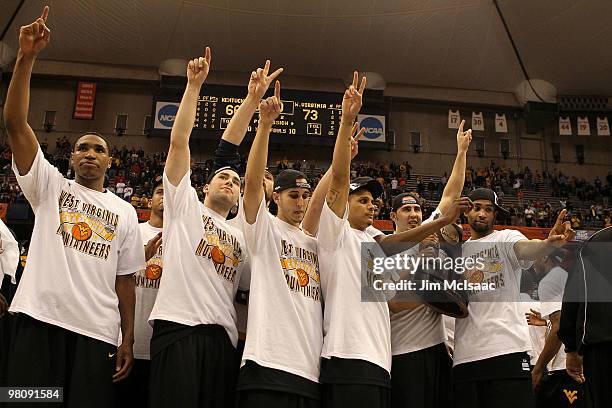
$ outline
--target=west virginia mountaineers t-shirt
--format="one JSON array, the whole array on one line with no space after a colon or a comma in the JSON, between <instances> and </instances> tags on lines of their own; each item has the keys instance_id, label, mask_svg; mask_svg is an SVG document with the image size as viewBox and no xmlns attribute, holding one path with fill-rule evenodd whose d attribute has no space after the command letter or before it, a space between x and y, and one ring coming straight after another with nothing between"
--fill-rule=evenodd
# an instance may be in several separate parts
<instances>
[{"instance_id":1,"label":"west virginia mountaineers t-shirt","mask_svg":"<svg viewBox=\"0 0 612 408\"><path fill-rule=\"evenodd\" d=\"M150 360L150 342L152 334L152 328L148 321L156 299L163 271L162 252L161 244L158 250L152 258L147 261L145 267L140 269L135 276L136 290L136 298L134 328L134 343L133 350L135 358ZM162 231L162 228L153 227L149 222L139 224L143 247L153 238Z\"/></svg>"},{"instance_id":2,"label":"west virginia mountaineers t-shirt","mask_svg":"<svg viewBox=\"0 0 612 408\"><path fill-rule=\"evenodd\" d=\"M331 209L326 202L323 207L320 220L318 235L319 258L321 273L321 286L325 300L324 315L324 338L322 357L327 358L358 359L367 361L385 369L390 375L391 363L390 330L389 310L386 301L367 302L361 300L362 287L365 283L361 271L361 243L375 243L374 239L366 232L351 228L348 219L348 207L343 218L339 218Z\"/></svg>"},{"instance_id":3,"label":"west virginia mountaineers t-shirt","mask_svg":"<svg viewBox=\"0 0 612 408\"><path fill-rule=\"evenodd\" d=\"M237 344L236 314L233 302L240 276L245 267L246 259L245 245L242 233L239 229L229 224L223 216L207 208L199 201L197 193L190 183L190 171L181 180L178 186L172 185L165 173L163 177L164 191L164 245L163 258L164 274L149 321L164 320L190 326L205 324L218 324L225 328L233 345Z\"/></svg>"},{"instance_id":4,"label":"west virginia mountaineers t-shirt","mask_svg":"<svg viewBox=\"0 0 612 408\"><path fill-rule=\"evenodd\" d=\"M9 311L24 313L36 319L117 346L120 326L120 317L115 286L116 275L132 274L141 268L144 263L144 254L135 210L132 206L109 191L101 192L87 188L65 178L45 159L39 148L29 173L20 175L13 161L13 171L22 190L32 207L36 216L26 267Z\"/></svg>"},{"instance_id":5,"label":"west virginia mountaineers t-shirt","mask_svg":"<svg viewBox=\"0 0 612 408\"><path fill-rule=\"evenodd\" d=\"M247 246L251 255L251 273L247 335L243 363L250 360L262 366L284 371L318 383L319 377L320 359L323 336L319 264L315 238L307 235L301 230L271 215L267 210L263 199L258 210L256 222L251 224L246 223L243 206L241 209Z\"/></svg>"},{"instance_id":6,"label":"west virginia mountaineers t-shirt","mask_svg":"<svg viewBox=\"0 0 612 408\"><path fill-rule=\"evenodd\" d=\"M465 318L455 320L455 342L454 365L481 360L508 354L530 351L531 347L528 329L520 302L520 284L522 269L530 268L531 262L519 261L515 253L514 246L517 242L528 239L516 230L507 229L494 232L480 239L469 240L463 245L462 256L466 258L481 259L484 265L481 269L475 268L465 272L465 279L473 283L495 283L496 291L468 292L469 302L468 309L469 315Z\"/></svg>"}]
</instances>

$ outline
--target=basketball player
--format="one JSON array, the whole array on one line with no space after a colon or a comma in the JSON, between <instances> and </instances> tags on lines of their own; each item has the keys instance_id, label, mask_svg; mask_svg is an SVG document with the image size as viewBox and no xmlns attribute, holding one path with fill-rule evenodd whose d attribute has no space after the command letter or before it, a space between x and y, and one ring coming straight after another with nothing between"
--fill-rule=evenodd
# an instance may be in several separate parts
<instances>
[{"instance_id":1,"label":"basketball player","mask_svg":"<svg viewBox=\"0 0 612 408\"><path fill-rule=\"evenodd\" d=\"M469 316L463 319L456 319L453 378L454 386L454 402L456 407L482 408L489 407L533 407L529 359L530 341L519 301L522 269L528 268L533 261L547 255L570 240L576 234L564 220L566 210L560 213L555 224L546 240L528 240L518 231L507 229L494 231L493 226L498 212L506 210L499 205L497 195L491 189L479 188L469 194L474 206L468 213L468 219L472 232L471 238L463 245L463 258L479 259L485 264L483 269L475 268L465 273L465 279L474 284L490 284L496 286L489 290L474 290L469 293Z\"/></svg>"},{"instance_id":2,"label":"basketball player","mask_svg":"<svg viewBox=\"0 0 612 408\"><path fill-rule=\"evenodd\" d=\"M247 96L235 112L223 134L215 153L213 171L219 168L227 166L237 169L241 161L238 149L242 142L249 127L250 122L262 98L272 82L284 71L281 67L270 74L270 60L266 60L263 68L258 68L251 73L247 88ZM248 274L243 274L235 299L234 306L236 310L238 335L237 350L240 358L245 346L248 312L249 279ZM266 168L263 184L266 206L270 205L274 184L274 177ZM241 224L243 220L239 212L237 216L231 220L230 224L242 228Z\"/></svg>"},{"instance_id":3,"label":"basketball player","mask_svg":"<svg viewBox=\"0 0 612 408\"><path fill-rule=\"evenodd\" d=\"M538 291L541 309L539 317L531 313L528 320L530 325L536 326L543 323L544 327L548 327L543 348L532 371L532 383L535 391L537 408L572 407L579 408L583 406L584 395L582 389L582 385L570 377L565 370L566 357L565 352L561 347L562 343L558 336L559 326L564 289L567 279L567 271L560 266L562 253L557 252L535 263L538 267L544 269L545 274L538 286Z\"/></svg>"},{"instance_id":4,"label":"basketball player","mask_svg":"<svg viewBox=\"0 0 612 408\"><path fill-rule=\"evenodd\" d=\"M36 215L27 264L9 311L17 314L12 351L9 358L9 385L14 386L64 386L64 402L68 407L97 406L113 406L115 398L113 383L126 378L133 363L134 274L144 263L136 213L132 206L104 188L104 175L110 166L109 145L101 135L89 132L78 139L71 154L71 164L76 176L75 180L67 180L44 158L34 133L27 122L29 102L29 83L35 58L49 43L50 31L45 24L50 10L46 6L41 16L32 24L21 27L19 39L20 47L4 110L10 145L13 155L13 168L19 184ZM121 345L117 348L120 324L124 335Z\"/></svg>"},{"instance_id":5,"label":"basketball player","mask_svg":"<svg viewBox=\"0 0 612 408\"><path fill-rule=\"evenodd\" d=\"M450 405L450 393L438 392L451 382L452 361L445 345L446 336L442 316L421 302L407 301L390 301L389 306L391 313L391 347L393 356L391 378L392 407L404 407L409 400L410 406L417 408L423 407L442 408ZM438 206L429 219L423 223L421 200L406 192L394 198L390 216L395 224L395 233L401 233L432 221L437 214L447 212L454 200L459 198L463 189L465 177L466 157L471 139L471 130L463 131L465 121L461 121L457 134L457 154L453 168ZM404 253L414 256L419 256L419 246L414 246ZM435 235L422 242L437 245L437 239ZM419 373L418 379L414 378L415 373Z\"/></svg>"},{"instance_id":6,"label":"basketball player","mask_svg":"<svg viewBox=\"0 0 612 408\"><path fill-rule=\"evenodd\" d=\"M319 266L316 251L316 239L303 233L300 227L310 195L310 187L303 173L293 170L285 170L277 176L273 197L278 207L278 217L272 216L267 210L262 186L265 170L269 137L274 121L281 114L280 83L276 80L274 96L261 101L257 133L249 154L242 207L243 227L251 260L251 272L248 328L242 366L238 384L238 407L319 407L319 389L318 384L320 353L322 342L322 317Z\"/></svg>"},{"instance_id":7,"label":"basketball player","mask_svg":"<svg viewBox=\"0 0 612 408\"><path fill-rule=\"evenodd\" d=\"M205 197L203 205L199 200L197 192L191 185L189 138L193 127L200 90L209 72L211 57L210 49L206 48L204 56L190 61L187 68L187 85L171 133L170 146L163 176L164 200L164 243L163 258L164 274L149 321L153 323L151 350L150 406L155 407L178 406L185 407L224 407L233 404L235 381L235 348L237 340L236 317L233 301L241 274L245 268L246 254L242 233L226 221L230 209L236 205L240 192L240 176L231 166L221 167L213 172L204 188Z\"/></svg>"},{"instance_id":8,"label":"basketball player","mask_svg":"<svg viewBox=\"0 0 612 408\"><path fill-rule=\"evenodd\" d=\"M129 377L118 385L118 390L121 407L130 407L142 405L148 401L148 397L150 366L150 344L152 329L148 322L158 291L163 269L162 258L163 197L163 184L161 183L154 188L151 203L151 214L148 222L140 223L139 227L144 249L146 264L135 274L136 295L134 329L134 354L135 362Z\"/></svg>"},{"instance_id":9,"label":"basketball player","mask_svg":"<svg viewBox=\"0 0 612 408\"><path fill-rule=\"evenodd\" d=\"M357 89L358 75L355 71L352 84L345 93L342 104L342 119L335 147L331 170L326 175L328 183L321 182L315 191L316 196L326 195L318 225L318 249L321 272L321 285L325 301L324 318L324 340L323 344L320 381L322 385L322 405L328 407L360 406L385 407L389 406L391 357L389 311L386 301L361 302L361 243L376 243L365 231L373 221L373 200L380 196L383 188L377 181L367 177L361 177L350 182L351 129L362 104L362 95L365 88L365 77ZM413 240L419 241L456 218L457 212L453 218L444 216L413 234Z\"/></svg>"}]
</instances>

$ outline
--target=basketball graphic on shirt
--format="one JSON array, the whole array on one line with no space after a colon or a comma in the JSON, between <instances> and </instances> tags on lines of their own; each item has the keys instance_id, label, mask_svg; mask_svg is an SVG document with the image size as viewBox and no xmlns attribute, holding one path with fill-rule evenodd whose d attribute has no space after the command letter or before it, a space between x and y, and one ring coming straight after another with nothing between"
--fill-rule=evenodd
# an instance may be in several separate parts
<instances>
[{"instance_id":1,"label":"basketball graphic on shirt","mask_svg":"<svg viewBox=\"0 0 612 408\"><path fill-rule=\"evenodd\" d=\"M215 264L223 264L225 263L226 257L224 253L218 246L214 246L211 251L211 258Z\"/></svg>"},{"instance_id":2,"label":"basketball graphic on shirt","mask_svg":"<svg viewBox=\"0 0 612 408\"><path fill-rule=\"evenodd\" d=\"M153 264L151 264L146 267L145 274L147 279L152 280L156 280L160 278L162 273L162 267L159 265Z\"/></svg>"},{"instance_id":3,"label":"basketball graphic on shirt","mask_svg":"<svg viewBox=\"0 0 612 408\"><path fill-rule=\"evenodd\" d=\"M307 285L309 281L309 277L307 273L302 269L296 269L296 274L298 278L298 282L302 287Z\"/></svg>"},{"instance_id":4,"label":"basketball graphic on shirt","mask_svg":"<svg viewBox=\"0 0 612 408\"><path fill-rule=\"evenodd\" d=\"M79 222L72 227L72 235L76 241L84 241L88 240L91 236L92 234L92 230L88 224L84 222Z\"/></svg>"},{"instance_id":5,"label":"basketball graphic on shirt","mask_svg":"<svg viewBox=\"0 0 612 408\"><path fill-rule=\"evenodd\" d=\"M471 283L481 283L484 279L484 273L480 270L471 270L473 271L469 274L468 281Z\"/></svg>"}]
</instances>

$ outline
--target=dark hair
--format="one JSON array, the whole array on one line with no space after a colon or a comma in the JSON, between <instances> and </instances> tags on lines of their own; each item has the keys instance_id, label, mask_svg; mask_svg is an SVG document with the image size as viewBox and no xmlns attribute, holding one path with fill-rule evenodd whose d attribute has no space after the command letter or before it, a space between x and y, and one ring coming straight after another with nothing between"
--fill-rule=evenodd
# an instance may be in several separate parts
<instances>
[{"instance_id":1,"label":"dark hair","mask_svg":"<svg viewBox=\"0 0 612 408\"><path fill-rule=\"evenodd\" d=\"M102 139L105 143L107 147L108 152L107 152L110 157L111 151L111 144L101 133L93 131L88 131L77 138L73 144L72 149L72 151L74 151L76 147L77 142L83 137L87 135L94 135Z\"/></svg>"}]
</instances>

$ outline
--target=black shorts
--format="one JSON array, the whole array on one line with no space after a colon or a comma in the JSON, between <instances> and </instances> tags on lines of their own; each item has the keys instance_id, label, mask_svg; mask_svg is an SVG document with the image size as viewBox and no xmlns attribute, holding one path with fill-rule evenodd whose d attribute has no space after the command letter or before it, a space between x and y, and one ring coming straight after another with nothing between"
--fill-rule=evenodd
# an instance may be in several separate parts
<instances>
[{"instance_id":1,"label":"black shorts","mask_svg":"<svg viewBox=\"0 0 612 408\"><path fill-rule=\"evenodd\" d=\"M514 353L468 363L461 364L453 368L453 402L455 408L534 408L534 399L532 390L531 375L529 368L529 358L526 353Z\"/></svg>"},{"instance_id":2,"label":"black shorts","mask_svg":"<svg viewBox=\"0 0 612 408\"><path fill-rule=\"evenodd\" d=\"M111 378L115 372L115 362L116 346L69 331L60 327L42 322L22 313L14 315L11 349L8 359L8 386L33 387L63 387L63 399L65 407L114 407L116 403L115 392ZM33 403L33 407L43 407L45 403ZM28 404L18 403L15 407L24 408ZM58 403L49 405L57 407Z\"/></svg>"},{"instance_id":3,"label":"black shorts","mask_svg":"<svg viewBox=\"0 0 612 408\"><path fill-rule=\"evenodd\" d=\"M153 408L182 407L180 408L213 407L224 408L234 405L236 379L238 368L235 350L225 329L218 325L202 325L191 327L175 323L155 320L151 345L151 363L149 405Z\"/></svg>"},{"instance_id":4,"label":"black shorts","mask_svg":"<svg viewBox=\"0 0 612 408\"><path fill-rule=\"evenodd\" d=\"M391 397L392 407L405 408L408 400L410 408L446 408L451 406L451 382L452 362L445 345L443 343L424 349L409 353L393 356L391 376Z\"/></svg>"},{"instance_id":5,"label":"black shorts","mask_svg":"<svg viewBox=\"0 0 612 408\"><path fill-rule=\"evenodd\" d=\"M565 370L559 370L544 375L536 391L536 408L579 408L583 407L584 393L583 394L582 384L576 382L569 376Z\"/></svg>"},{"instance_id":6,"label":"black shorts","mask_svg":"<svg viewBox=\"0 0 612 408\"><path fill-rule=\"evenodd\" d=\"M261 407L272 408L320 408L320 389L319 384L297 375L280 370L262 366L248 359L241 369L238 380L236 403L236 408L257 408Z\"/></svg>"},{"instance_id":7,"label":"black shorts","mask_svg":"<svg viewBox=\"0 0 612 408\"><path fill-rule=\"evenodd\" d=\"M119 402L118 407L121 408L127 408L148 407L150 372L150 360L139 359L135 359L135 362L128 378L116 384L116 389Z\"/></svg>"},{"instance_id":8,"label":"black shorts","mask_svg":"<svg viewBox=\"0 0 612 408\"><path fill-rule=\"evenodd\" d=\"M321 364L321 404L322 408L353 407L384 408L390 407L391 393L389 373L384 369L370 362L356 359L345 359L333 357L329 359L323 358Z\"/></svg>"},{"instance_id":9,"label":"black shorts","mask_svg":"<svg viewBox=\"0 0 612 408\"><path fill-rule=\"evenodd\" d=\"M584 346L583 364L584 368L584 373L586 381L584 386L586 397L590 404L596 408L603 407L612 407L612 371L610 367L612 367L612 342L605 342Z\"/></svg>"}]
</instances>

